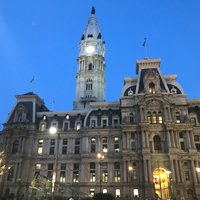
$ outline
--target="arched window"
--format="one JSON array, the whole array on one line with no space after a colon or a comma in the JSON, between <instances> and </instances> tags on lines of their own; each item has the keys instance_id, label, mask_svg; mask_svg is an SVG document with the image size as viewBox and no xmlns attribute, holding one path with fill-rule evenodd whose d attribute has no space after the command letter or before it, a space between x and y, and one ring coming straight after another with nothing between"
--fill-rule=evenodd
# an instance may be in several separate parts
<instances>
[{"instance_id":1,"label":"arched window","mask_svg":"<svg viewBox=\"0 0 200 200\"><path fill-rule=\"evenodd\" d=\"M19 142L20 141L16 140L13 142L12 149L12 154L16 154L18 151L19 146Z\"/></svg>"},{"instance_id":2,"label":"arched window","mask_svg":"<svg viewBox=\"0 0 200 200\"><path fill-rule=\"evenodd\" d=\"M158 114L158 123L161 123L159 124L163 123L162 113L160 111Z\"/></svg>"},{"instance_id":3,"label":"arched window","mask_svg":"<svg viewBox=\"0 0 200 200\"><path fill-rule=\"evenodd\" d=\"M92 80L91 79L87 79L86 82L86 90L92 90Z\"/></svg>"},{"instance_id":4,"label":"arched window","mask_svg":"<svg viewBox=\"0 0 200 200\"><path fill-rule=\"evenodd\" d=\"M149 85L149 93L155 94L155 85L152 81Z\"/></svg>"},{"instance_id":5,"label":"arched window","mask_svg":"<svg viewBox=\"0 0 200 200\"><path fill-rule=\"evenodd\" d=\"M88 66L88 70L92 70L93 68L93 66L91 62Z\"/></svg>"},{"instance_id":6,"label":"arched window","mask_svg":"<svg viewBox=\"0 0 200 200\"><path fill-rule=\"evenodd\" d=\"M161 140L159 135L155 135L153 138L154 146L154 150L159 151L161 151Z\"/></svg>"},{"instance_id":7,"label":"arched window","mask_svg":"<svg viewBox=\"0 0 200 200\"><path fill-rule=\"evenodd\" d=\"M147 113L147 117L148 123L152 124L150 123L152 123L152 117L151 119L152 115L151 117L151 112L149 112Z\"/></svg>"},{"instance_id":8,"label":"arched window","mask_svg":"<svg viewBox=\"0 0 200 200\"><path fill-rule=\"evenodd\" d=\"M157 123L157 117L156 112L153 112L152 121L152 123Z\"/></svg>"}]
</instances>

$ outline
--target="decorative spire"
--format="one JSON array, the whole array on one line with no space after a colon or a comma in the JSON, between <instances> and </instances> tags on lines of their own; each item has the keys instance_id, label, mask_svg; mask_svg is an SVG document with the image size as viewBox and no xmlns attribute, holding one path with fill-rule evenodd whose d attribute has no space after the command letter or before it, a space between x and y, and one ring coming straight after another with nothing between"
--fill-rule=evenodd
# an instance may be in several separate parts
<instances>
[{"instance_id":1,"label":"decorative spire","mask_svg":"<svg viewBox=\"0 0 200 200\"><path fill-rule=\"evenodd\" d=\"M91 12L91 14L95 14L95 7L93 5Z\"/></svg>"}]
</instances>

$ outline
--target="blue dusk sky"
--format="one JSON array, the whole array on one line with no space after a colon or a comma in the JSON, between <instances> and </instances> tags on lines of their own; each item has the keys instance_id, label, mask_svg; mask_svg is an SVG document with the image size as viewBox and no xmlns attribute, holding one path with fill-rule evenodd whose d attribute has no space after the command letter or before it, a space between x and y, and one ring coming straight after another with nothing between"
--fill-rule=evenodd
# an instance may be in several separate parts
<instances>
[{"instance_id":1,"label":"blue dusk sky","mask_svg":"<svg viewBox=\"0 0 200 200\"><path fill-rule=\"evenodd\" d=\"M49 109L56 111L63 111L72 110L75 98L78 46L82 34L85 28L91 12L91 7L95 5L96 11L96 16L98 20L103 39L106 43L106 101L119 101L123 85L124 77L135 77L136 73L135 66L136 60L145 58L145 50L142 46L144 38L147 37L148 52L150 58L161 58L161 72L166 75L177 74L177 78L188 98L196 98L200 97L199 87L200 83L200 67L198 59L200 56L200 0L153 0L0 0L0 66L1 70L0 75L0 124L4 124L15 103L15 95L19 94L23 94L31 91L37 94L42 98ZM30 82L34 75L35 79L32 85Z\"/></svg>"}]
</instances>

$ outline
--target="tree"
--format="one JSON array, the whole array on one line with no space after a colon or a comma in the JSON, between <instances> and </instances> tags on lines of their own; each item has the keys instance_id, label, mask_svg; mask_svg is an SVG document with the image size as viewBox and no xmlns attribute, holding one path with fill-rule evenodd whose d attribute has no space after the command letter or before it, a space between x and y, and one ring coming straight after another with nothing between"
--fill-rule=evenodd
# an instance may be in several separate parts
<instances>
[{"instance_id":1,"label":"tree","mask_svg":"<svg viewBox=\"0 0 200 200\"><path fill-rule=\"evenodd\" d=\"M2 175L11 169L11 167L6 159L6 156L4 152L2 152L4 151L0 152L0 177Z\"/></svg>"}]
</instances>

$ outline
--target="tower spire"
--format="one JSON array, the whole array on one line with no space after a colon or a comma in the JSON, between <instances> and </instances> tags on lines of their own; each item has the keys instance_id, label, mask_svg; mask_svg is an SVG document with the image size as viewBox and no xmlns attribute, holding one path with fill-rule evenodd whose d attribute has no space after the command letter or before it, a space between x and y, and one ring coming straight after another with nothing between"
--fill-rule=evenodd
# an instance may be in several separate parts
<instances>
[{"instance_id":1,"label":"tower spire","mask_svg":"<svg viewBox=\"0 0 200 200\"><path fill-rule=\"evenodd\" d=\"M95 7L93 5L91 12L91 14L95 14Z\"/></svg>"},{"instance_id":2,"label":"tower spire","mask_svg":"<svg viewBox=\"0 0 200 200\"><path fill-rule=\"evenodd\" d=\"M105 53L105 43L103 42L97 19L95 15L95 9L93 5L91 12L91 16L90 16L86 27L81 38L79 45L78 68L76 79L76 99L74 103L74 110L86 109L90 109L90 102L100 102L105 101L105 73L104 75L105 67L105 63L104 59Z\"/></svg>"}]
</instances>

